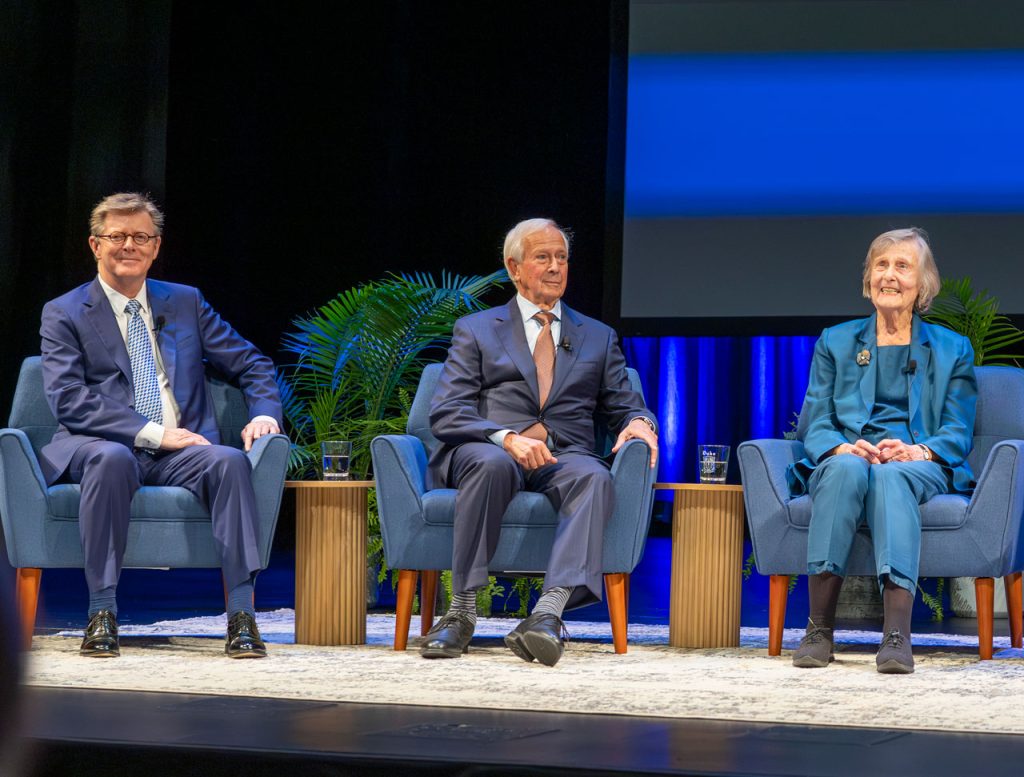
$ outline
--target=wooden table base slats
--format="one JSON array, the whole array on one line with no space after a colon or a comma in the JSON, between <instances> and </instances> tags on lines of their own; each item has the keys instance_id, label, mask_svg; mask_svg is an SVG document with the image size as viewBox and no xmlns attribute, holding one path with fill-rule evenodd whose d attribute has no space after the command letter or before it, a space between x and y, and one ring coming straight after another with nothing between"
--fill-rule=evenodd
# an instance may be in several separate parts
<instances>
[{"instance_id":1,"label":"wooden table base slats","mask_svg":"<svg viewBox=\"0 0 1024 777\"><path fill-rule=\"evenodd\" d=\"M656 484L655 488L674 489L669 643L673 646L697 648L739 646L741 581L744 517L742 486L699 484Z\"/></svg>"},{"instance_id":2,"label":"wooden table base slats","mask_svg":"<svg viewBox=\"0 0 1024 777\"><path fill-rule=\"evenodd\" d=\"M288 485L296 489L296 556L295 639L297 643L317 645L347 645L364 644L366 640L366 598L367 488L373 482L357 481L325 482L290 481Z\"/></svg>"}]
</instances>

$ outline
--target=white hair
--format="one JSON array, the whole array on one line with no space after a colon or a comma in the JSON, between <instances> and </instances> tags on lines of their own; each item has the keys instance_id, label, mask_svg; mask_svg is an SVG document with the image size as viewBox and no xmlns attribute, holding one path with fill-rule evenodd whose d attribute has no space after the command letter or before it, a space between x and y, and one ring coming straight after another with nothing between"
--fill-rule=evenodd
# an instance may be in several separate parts
<instances>
[{"instance_id":1,"label":"white hair","mask_svg":"<svg viewBox=\"0 0 1024 777\"><path fill-rule=\"evenodd\" d=\"M550 227L554 228L562 235L566 252L569 253L570 239L569 234L554 221L547 218L532 218L517 223L507 234L504 242L503 253L503 260L511 259L518 263L523 262L524 241L530 235Z\"/></svg>"}]
</instances>

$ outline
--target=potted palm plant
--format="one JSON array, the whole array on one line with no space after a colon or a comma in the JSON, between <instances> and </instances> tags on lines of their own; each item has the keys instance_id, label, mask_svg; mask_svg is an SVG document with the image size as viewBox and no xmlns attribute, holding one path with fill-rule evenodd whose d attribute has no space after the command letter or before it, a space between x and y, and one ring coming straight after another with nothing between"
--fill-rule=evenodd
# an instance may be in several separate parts
<instances>
[{"instance_id":1,"label":"potted palm plant","mask_svg":"<svg viewBox=\"0 0 1024 777\"><path fill-rule=\"evenodd\" d=\"M294 331L284 334L282 349L294 359L279 369L277 377L292 444L288 474L291 479L318 479L322 476L321 441L346 439L352 442L350 472L354 479L368 479L371 466L368 444L377 434L404 433L411 401L424 364L444 358L455 320L485 306L482 296L508 280L504 269L488 275L464 277L442 272L439 281L430 274L393 275L346 290L311 313L293 320ZM368 503L368 570L379 569L368 589L375 600L377 584L385 575L375 493L371 488Z\"/></svg>"},{"instance_id":2,"label":"potted palm plant","mask_svg":"<svg viewBox=\"0 0 1024 777\"><path fill-rule=\"evenodd\" d=\"M976 365L997 365L1020 366L1018 360L1024 359L1024 355L1012 352L1024 341L1024 332L1007 317L998 312L998 301L984 290L974 292L970 278L944 279L939 293L932 302L931 309L925 317L929 322L941 325L968 337L974 350ZM977 617L973 578L953 578L950 588L950 600L954 613L961 617ZM1007 609L1004 590L1000 586L996 588L995 614L1005 617Z\"/></svg>"}]
</instances>

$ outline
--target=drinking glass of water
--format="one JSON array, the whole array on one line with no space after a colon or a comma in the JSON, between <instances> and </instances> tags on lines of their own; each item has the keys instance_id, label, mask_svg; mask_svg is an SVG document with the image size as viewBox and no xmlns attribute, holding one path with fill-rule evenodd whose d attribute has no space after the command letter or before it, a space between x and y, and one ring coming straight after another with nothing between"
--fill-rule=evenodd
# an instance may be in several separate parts
<instances>
[{"instance_id":1,"label":"drinking glass of water","mask_svg":"<svg viewBox=\"0 0 1024 777\"><path fill-rule=\"evenodd\" d=\"M350 476L349 472L352 447L351 441L323 441L321 444L322 454L323 480L328 481L347 480Z\"/></svg>"},{"instance_id":2,"label":"drinking glass of water","mask_svg":"<svg viewBox=\"0 0 1024 777\"><path fill-rule=\"evenodd\" d=\"M699 483L725 483L727 474L730 449L728 445L709 445L703 444L698 446L698 467Z\"/></svg>"}]
</instances>

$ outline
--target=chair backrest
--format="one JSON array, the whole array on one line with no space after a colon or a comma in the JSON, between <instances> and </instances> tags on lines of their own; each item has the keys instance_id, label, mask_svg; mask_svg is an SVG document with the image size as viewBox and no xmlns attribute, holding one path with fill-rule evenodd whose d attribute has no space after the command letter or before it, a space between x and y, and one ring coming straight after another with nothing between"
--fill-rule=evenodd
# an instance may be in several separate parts
<instances>
[{"instance_id":1,"label":"chair backrest","mask_svg":"<svg viewBox=\"0 0 1024 777\"><path fill-rule=\"evenodd\" d=\"M11 410L9 426L25 432L37 454L40 448L48 443L59 426L46 401L42 377L41 356L27 357L22 364ZM223 444L241 447L240 432L248 421L248 410L240 390L217 378L208 375L206 382Z\"/></svg>"},{"instance_id":2,"label":"chair backrest","mask_svg":"<svg viewBox=\"0 0 1024 777\"><path fill-rule=\"evenodd\" d=\"M430 405L436 390L443 366L441 363L426 365L421 376L408 418L407 431L410 435L416 436L423 444L429 457L440 444L431 432L429 420ZM603 458L609 455L614 442L614 436L601 419L595 418L595 452ZM643 396L642 386L637 372L631 368L626 369L633 390Z\"/></svg>"},{"instance_id":3,"label":"chair backrest","mask_svg":"<svg viewBox=\"0 0 1024 777\"><path fill-rule=\"evenodd\" d=\"M978 397L973 449L968 459L975 477L979 476L993 446L998 442L1009 439L1024 439L1024 370L1015 367L993 366L975 367L978 384Z\"/></svg>"}]
</instances>

